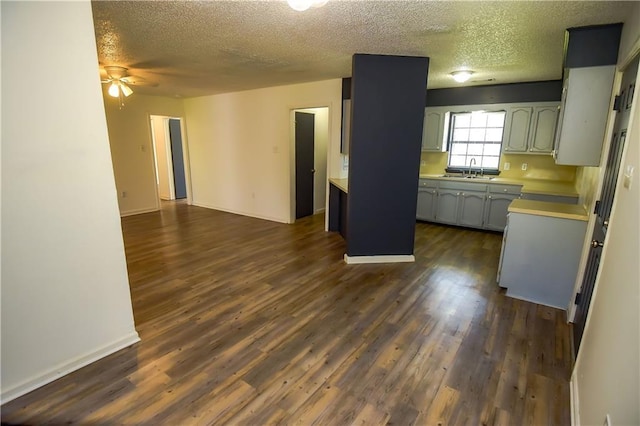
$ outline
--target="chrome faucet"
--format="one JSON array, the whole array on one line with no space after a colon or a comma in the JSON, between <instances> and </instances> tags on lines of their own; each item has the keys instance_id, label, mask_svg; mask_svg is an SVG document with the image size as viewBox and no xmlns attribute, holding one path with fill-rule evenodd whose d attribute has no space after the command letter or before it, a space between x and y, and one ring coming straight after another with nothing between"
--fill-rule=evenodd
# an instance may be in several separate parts
<instances>
[{"instance_id":1,"label":"chrome faucet","mask_svg":"<svg viewBox=\"0 0 640 426\"><path fill-rule=\"evenodd\" d=\"M475 157L472 157L469 163L468 174L470 177L471 175L471 171L472 165L476 165L476 161Z\"/></svg>"}]
</instances>

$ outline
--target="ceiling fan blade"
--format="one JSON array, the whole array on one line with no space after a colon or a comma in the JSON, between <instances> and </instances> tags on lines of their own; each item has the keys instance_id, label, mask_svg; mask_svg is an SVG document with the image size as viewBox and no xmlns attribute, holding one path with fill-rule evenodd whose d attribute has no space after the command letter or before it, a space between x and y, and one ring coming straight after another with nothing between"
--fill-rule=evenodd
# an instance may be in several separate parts
<instances>
[{"instance_id":1,"label":"ceiling fan blade","mask_svg":"<svg viewBox=\"0 0 640 426\"><path fill-rule=\"evenodd\" d=\"M119 80L129 85L148 86L153 87L157 86L157 83L152 83L145 79L145 78L137 76L128 75L128 76L122 78Z\"/></svg>"},{"instance_id":2,"label":"ceiling fan blade","mask_svg":"<svg viewBox=\"0 0 640 426\"><path fill-rule=\"evenodd\" d=\"M124 96L126 97L130 96L133 92L133 91L125 82L121 80L120 84L120 88Z\"/></svg>"}]
</instances>

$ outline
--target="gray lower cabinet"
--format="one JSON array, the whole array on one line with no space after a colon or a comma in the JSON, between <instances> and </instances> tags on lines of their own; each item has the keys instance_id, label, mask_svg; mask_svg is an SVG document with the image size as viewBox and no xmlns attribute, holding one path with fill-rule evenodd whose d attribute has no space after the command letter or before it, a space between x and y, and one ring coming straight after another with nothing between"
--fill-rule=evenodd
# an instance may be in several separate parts
<instances>
[{"instance_id":1,"label":"gray lower cabinet","mask_svg":"<svg viewBox=\"0 0 640 426\"><path fill-rule=\"evenodd\" d=\"M482 228L483 226L483 220L484 214L486 193L484 192L470 191L460 192L459 200L458 225L467 227Z\"/></svg>"},{"instance_id":2,"label":"gray lower cabinet","mask_svg":"<svg viewBox=\"0 0 640 426\"><path fill-rule=\"evenodd\" d=\"M487 198L485 207L484 224L485 229L497 231L504 231L506 225L508 209L509 204L515 199L520 197L521 193L521 186L515 185L507 185L494 184L489 185Z\"/></svg>"},{"instance_id":3,"label":"gray lower cabinet","mask_svg":"<svg viewBox=\"0 0 640 426\"><path fill-rule=\"evenodd\" d=\"M436 213L435 220L440 223L451 224L456 225L458 222L457 218L458 204L458 197L459 191L456 190L440 189L437 193Z\"/></svg>"},{"instance_id":4,"label":"gray lower cabinet","mask_svg":"<svg viewBox=\"0 0 640 426\"><path fill-rule=\"evenodd\" d=\"M485 229L497 231L504 231L507 221L508 207L511 202L518 197L517 195L503 194L495 195L497 194L488 194L485 208L484 225Z\"/></svg>"},{"instance_id":5,"label":"gray lower cabinet","mask_svg":"<svg viewBox=\"0 0 640 426\"><path fill-rule=\"evenodd\" d=\"M522 193L521 198L529 200L551 202L557 203L574 204L578 204L579 196L574 196L556 195L548 194L526 193Z\"/></svg>"},{"instance_id":6,"label":"gray lower cabinet","mask_svg":"<svg viewBox=\"0 0 640 426\"><path fill-rule=\"evenodd\" d=\"M521 185L489 184L442 180L419 179L416 219L446 224L497 231L503 232L506 224L507 210L511 201L520 196Z\"/></svg>"},{"instance_id":7,"label":"gray lower cabinet","mask_svg":"<svg viewBox=\"0 0 640 426\"><path fill-rule=\"evenodd\" d=\"M424 187L420 186L418 190L417 207L416 217L421 220L430 221L435 221L435 207L436 203L437 193L436 187Z\"/></svg>"},{"instance_id":8,"label":"gray lower cabinet","mask_svg":"<svg viewBox=\"0 0 640 426\"><path fill-rule=\"evenodd\" d=\"M587 225L586 221L511 212L508 218L508 228L505 233L498 273L498 285L507 288L507 296L566 310L570 303L579 263Z\"/></svg>"}]
</instances>

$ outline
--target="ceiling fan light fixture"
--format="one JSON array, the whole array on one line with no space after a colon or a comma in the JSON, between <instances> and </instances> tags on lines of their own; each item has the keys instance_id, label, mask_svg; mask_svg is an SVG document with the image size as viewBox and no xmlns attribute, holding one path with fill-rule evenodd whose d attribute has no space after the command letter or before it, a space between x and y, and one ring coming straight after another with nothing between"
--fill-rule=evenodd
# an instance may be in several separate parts
<instances>
[{"instance_id":1,"label":"ceiling fan light fixture","mask_svg":"<svg viewBox=\"0 0 640 426\"><path fill-rule=\"evenodd\" d=\"M317 8L324 6L329 0L287 0L287 2L291 8L297 11L303 11L307 10L312 7Z\"/></svg>"},{"instance_id":2,"label":"ceiling fan light fixture","mask_svg":"<svg viewBox=\"0 0 640 426\"><path fill-rule=\"evenodd\" d=\"M133 91L128 85L123 82L120 82L120 89L121 89L124 96L126 97L130 96L133 92Z\"/></svg>"},{"instance_id":3,"label":"ceiling fan light fixture","mask_svg":"<svg viewBox=\"0 0 640 426\"><path fill-rule=\"evenodd\" d=\"M313 0L287 0L288 5L293 9L297 11L304 11L308 9L312 6L313 2Z\"/></svg>"},{"instance_id":4,"label":"ceiling fan light fixture","mask_svg":"<svg viewBox=\"0 0 640 426\"><path fill-rule=\"evenodd\" d=\"M119 86L118 82L114 81L110 84L108 91L108 94L113 97L119 97Z\"/></svg>"},{"instance_id":5,"label":"ceiling fan light fixture","mask_svg":"<svg viewBox=\"0 0 640 426\"><path fill-rule=\"evenodd\" d=\"M465 70L461 70L459 71L455 71L451 73L451 75L456 82L461 83L468 81L473 73L472 71Z\"/></svg>"}]
</instances>

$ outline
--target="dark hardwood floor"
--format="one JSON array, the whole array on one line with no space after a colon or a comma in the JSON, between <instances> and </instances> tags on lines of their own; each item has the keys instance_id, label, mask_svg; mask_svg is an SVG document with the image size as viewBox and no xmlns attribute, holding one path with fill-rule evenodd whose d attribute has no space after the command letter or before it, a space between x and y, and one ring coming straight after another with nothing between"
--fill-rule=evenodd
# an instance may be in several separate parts
<instances>
[{"instance_id":1,"label":"dark hardwood floor","mask_svg":"<svg viewBox=\"0 0 640 426\"><path fill-rule=\"evenodd\" d=\"M324 218L319 214L289 226L180 204L164 203L162 211L122 219L136 327L142 341L2 406L2 421L14 424L227 424L248 425L279 424L508 425L566 425L570 424L568 383L571 362L569 328L561 311L509 298L494 284L502 235L418 222L414 264L347 265L341 260L346 247L340 234L323 232Z\"/></svg>"}]
</instances>

